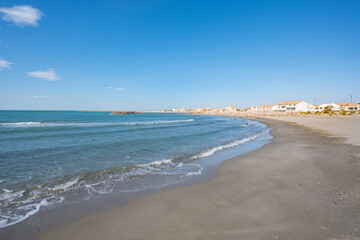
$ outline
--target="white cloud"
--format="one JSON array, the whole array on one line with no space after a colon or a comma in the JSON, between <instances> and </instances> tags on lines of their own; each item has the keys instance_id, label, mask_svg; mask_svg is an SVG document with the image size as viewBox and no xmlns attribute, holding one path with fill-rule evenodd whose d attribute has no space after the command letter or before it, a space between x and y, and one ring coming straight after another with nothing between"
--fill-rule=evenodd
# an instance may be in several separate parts
<instances>
[{"instance_id":1,"label":"white cloud","mask_svg":"<svg viewBox=\"0 0 360 240\"><path fill-rule=\"evenodd\" d=\"M44 15L40 10L27 5L18 5L9 8L5 7L0 8L0 12L2 15L2 19L6 21L13 22L15 23L15 25L23 27L24 26L37 26L42 16Z\"/></svg>"},{"instance_id":2,"label":"white cloud","mask_svg":"<svg viewBox=\"0 0 360 240\"><path fill-rule=\"evenodd\" d=\"M111 89L113 87L111 86L107 87L105 88Z\"/></svg>"},{"instance_id":3,"label":"white cloud","mask_svg":"<svg viewBox=\"0 0 360 240\"><path fill-rule=\"evenodd\" d=\"M53 69L48 69L47 71L43 71L27 72L27 73L29 76L39 78L45 79L47 81L51 81L60 80L60 79L56 74Z\"/></svg>"},{"instance_id":4,"label":"white cloud","mask_svg":"<svg viewBox=\"0 0 360 240\"><path fill-rule=\"evenodd\" d=\"M115 90L119 91L123 90L123 88L116 88Z\"/></svg>"},{"instance_id":5,"label":"white cloud","mask_svg":"<svg viewBox=\"0 0 360 240\"><path fill-rule=\"evenodd\" d=\"M47 98L49 98L49 96L42 96L38 95L33 97L36 99Z\"/></svg>"},{"instance_id":6,"label":"white cloud","mask_svg":"<svg viewBox=\"0 0 360 240\"><path fill-rule=\"evenodd\" d=\"M11 66L9 65L14 64L5 60L1 59L0 60L0 71L4 69L11 69Z\"/></svg>"}]
</instances>

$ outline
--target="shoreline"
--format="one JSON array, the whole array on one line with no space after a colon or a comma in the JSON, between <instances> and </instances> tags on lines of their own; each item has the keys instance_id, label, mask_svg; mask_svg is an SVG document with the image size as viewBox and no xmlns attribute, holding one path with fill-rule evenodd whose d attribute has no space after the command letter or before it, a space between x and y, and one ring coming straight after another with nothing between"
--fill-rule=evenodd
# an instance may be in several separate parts
<instances>
[{"instance_id":1,"label":"shoreline","mask_svg":"<svg viewBox=\"0 0 360 240\"><path fill-rule=\"evenodd\" d=\"M206 112L202 115L205 115L235 117L260 121L264 119L275 120L286 122L300 126L305 127L317 133L327 136L332 137L336 137L347 143L360 146L360 115L350 115L344 116L338 115L334 116L328 115L310 115L298 113L296 114L289 113L255 112L246 113L242 112L228 112L218 113Z\"/></svg>"},{"instance_id":2,"label":"shoreline","mask_svg":"<svg viewBox=\"0 0 360 240\"><path fill-rule=\"evenodd\" d=\"M271 143L257 150L223 162L218 169L215 177L193 185L162 190L137 199L122 207L103 211L56 227L40 234L38 239L185 239L321 239L338 238L357 239L360 235L360 217L359 161L360 151L357 146L339 142L338 138L322 136L303 127L276 120L257 118L257 120L268 125L274 138Z\"/></svg>"},{"instance_id":3,"label":"shoreline","mask_svg":"<svg viewBox=\"0 0 360 240\"><path fill-rule=\"evenodd\" d=\"M206 153L197 160L193 160L192 164L201 166L201 174L190 174L188 178L180 181L170 182L177 179L169 179L165 174L162 178L155 176L144 176L136 182L132 181L117 187L120 192L115 190L102 196L95 196L90 200L89 198L81 204L77 203L83 199L88 198L85 192L82 191L67 194L66 199L58 204L43 207L39 211L18 223L0 229L0 236L9 239L34 239L33 236L39 234L36 232L45 231L52 227L60 225L104 210L117 208L125 205L134 200L149 194L166 189L176 188L182 186L187 186L210 179L215 176L216 170L221 162L242 154L258 149L267 144L271 141L272 137L269 133L269 129L263 124L252 122L252 128L264 128L255 139L250 135L243 138L239 138L233 142L222 145L218 145L205 151ZM138 189L143 188L143 190L129 191L122 192L122 189L127 189L132 188ZM240 123L245 122L251 122L246 120ZM197 154L204 154L202 152Z\"/></svg>"}]
</instances>

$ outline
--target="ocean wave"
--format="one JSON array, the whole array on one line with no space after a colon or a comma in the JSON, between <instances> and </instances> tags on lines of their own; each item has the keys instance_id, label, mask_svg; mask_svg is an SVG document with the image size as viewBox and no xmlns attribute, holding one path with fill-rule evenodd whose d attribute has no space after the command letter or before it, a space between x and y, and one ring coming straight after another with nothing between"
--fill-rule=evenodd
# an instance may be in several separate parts
<instances>
[{"instance_id":1,"label":"ocean wave","mask_svg":"<svg viewBox=\"0 0 360 240\"><path fill-rule=\"evenodd\" d=\"M193 159L197 159L211 156L212 155L219 151L239 145L243 144L252 140L256 138L265 133L266 132L262 132L239 140L236 140L230 143L212 148L204 151L190 158Z\"/></svg>"},{"instance_id":2,"label":"ocean wave","mask_svg":"<svg viewBox=\"0 0 360 240\"><path fill-rule=\"evenodd\" d=\"M77 122L79 123L73 122L64 123L44 122L26 122L4 123L0 123L0 126L11 127L61 127L65 126L76 127L91 127L112 126L126 126L143 125L164 124L178 123L185 122L191 122L195 120L193 119L186 119L184 120L175 120L163 121L141 122Z\"/></svg>"},{"instance_id":3,"label":"ocean wave","mask_svg":"<svg viewBox=\"0 0 360 240\"><path fill-rule=\"evenodd\" d=\"M38 131L38 128L26 128L27 134L25 136L21 133L24 128L16 128L19 132L14 131L15 128L8 128L6 132L10 132L13 134L3 134L3 136L0 136L0 141L21 140L34 140L41 139L45 137L51 137L52 139L65 137L69 135L69 132L65 131L60 131L56 128L52 128L51 130L43 131ZM199 123L195 123L191 124L181 124L177 125L167 124L160 124L151 128L146 127L146 125L140 126L136 128L131 128L117 129L116 132L119 133L123 132L124 133L129 132L127 133L134 132L140 132L144 130L152 130L159 129L157 130L170 129L192 127L201 124ZM83 128L73 128L71 133L77 136L93 136L100 135L104 136L113 134L114 130L110 128L98 129L95 131L88 131Z\"/></svg>"},{"instance_id":4,"label":"ocean wave","mask_svg":"<svg viewBox=\"0 0 360 240\"><path fill-rule=\"evenodd\" d=\"M43 123L39 122L16 122L14 123L0 123L1 126L33 126L40 125Z\"/></svg>"},{"instance_id":5,"label":"ocean wave","mask_svg":"<svg viewBox=\"0 0 360 240\"><path fill-rule=\"evenodd\" d=\"M142 176L165 176L170 177L174 176L178 181L190 177L203 174L203 167L195 161L198 159L208 157L222 150L240 145L255 139L267 131L265 131L222 145L211 148L191 156L153 161L153 162L124 167L117 169L109 169L85 174L81 176L76 176L70 177L65 181L54 183L42 184L30 191L4 189L0 190L0 228L4 228L22 221L39 211L43 207L62 202L67 195L66 194L77 191L82 191L89 194L88 196L96 194L107 194L113 191L115 186L128 186L118 184L135 180ZM144 186L134 189L116 189L120 191L142 191ZM164 184L173 184L178 182L165 181ZM168 123L169 121L160 121ZM151 188L152 186L145 186Z\"/></svg>"},{"instance_id":6,"label":"ocean wave","mask_svg":"<svg viewBox=\"0 0 360 240\"><path fill-rule=\"evenodd\" d=\"M163 165L170 164L172 163L174 159L166 159L164 160L151 162L147 164L142 164L136 165L139 167L148 167L159 166Z\"/></svg>"},{"instance_id":7,"label":"ocean wave","mask_svg":"<svg viewBox=\"0 0 360 240\"><path fill-rule=\"evenodd\" d=\"M52 183L40 185L36 188L28 192L24 190L12 190L4 189L0 190L0 228L4 228L15 224L24 220L39 211L41 207L59 203L63 201L66 194L76 191L86 191L90 196L96 194L107 194L112 192L117 183L124 183L135 179L140 176L159 175L167 176L172 175L176 175L193 176L201 174L203 169L200 165L186 164L176 167L173 162L174 159L164 159L166 160L155 161L145 164L140 164L128 167L110 170L106 170L87 174L81 177L76 177L64 182L56 184ZM131 191L139 191L145 189L139 189Z\"/></svg>"},{"instance_id":8,"label":"ocean wave","mask_svg":"<svg viewBox=\"0 0 360 240\"><path fill-rule=\"evenodd\" d=\"M31 216L39 211L41 206L47 206L54 203L58 203L63 201L64 197L56 195L50 195L38 201L33 201L41 195L41 191L33 191L30 197L26 197L28 193L24 190L13 190L3 189L0 195L0 228L8 227L24 220Z\"/></svg>"}]
</instances>

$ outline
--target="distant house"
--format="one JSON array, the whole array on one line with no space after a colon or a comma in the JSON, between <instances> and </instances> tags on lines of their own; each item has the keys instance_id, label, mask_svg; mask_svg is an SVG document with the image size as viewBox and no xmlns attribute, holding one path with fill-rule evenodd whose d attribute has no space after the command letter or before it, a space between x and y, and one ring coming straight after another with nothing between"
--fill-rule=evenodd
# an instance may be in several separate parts
<instances>
[{"instance_id":1,"label":"distant house","mask_svg":"<svg viewBox=\"0 0 360 240\"><path fill-rule=\"evenodd\" d=\"M247 111L257 111L257 107L253 106L254 107L248 107L244 110Z\"/></svg>"},{"instance_id":2,"label":"distant house","mask_svg":"<svg viewBox=\"0 0 360 240\"><path fill-rule=\"evenodd\" d=\"M332 103L331 104L327 103L326 103L319 105L319 111L323 111L324 110L328 107L331 107L331 110L335 111L339 111L340 110L340 106L336 104Z\"/></svg>"},{"instance_id":3,"label":"distant house","mask_svg":"<svg viewBox=\"0 0 360 240\"><path fill-rule=\"evenodd\" d=\"M349 103L330 103L332 104L324 103L326 104L321 104L319 107L319 111L323 111L324 110L328 107L330 106L332 111L343 111L341 110L348 111L355 111L360 109L359 104Z\"/></svg>"},{"instance_id":4,"label":"distant house","mask_svg":"<svg viewBox=\"0 0 360 240\"><path fill-rule=\"evenodd\" d=\"M314 111L316 107L314 105L307 103L303 101L286 101L275 105L273 108L273 111L292 112L303 112Z\"/></svg>"},{"instance_id":5,"label":"distant house","mask_svg":"<svg viewBox=\"0 0 360 240\"><path fill-rule=\"evenodd\" d=\"M315 105L314 103L313 107L312 111L311 109L312 112L319 111L319 105Z\"/></svg>"},{"instance_id":6,"label":"distant house","mask_svg":"<svg viewBox=\"0 0 360 240\"><path fill-rule=\"evenodd\" d=\"M319 111L323 111L326 107L330 106L330 104L326 103L322 104L320 104L319 107Z\"/></svg>"},{"instance_id":7,"label":"distant house","mask_svg":"<svg viewBox=\"0 0 360 240\"><path fill-rule=\"evenodd\" d=\"M230 105L230 106L225 108L225 111L237 111L237 108L232 105Z\"/></svg>"},{"instance_id":8,"label":"distant house","mask_svg":"<svg viewBox=\"0 0 360 240\"><path fill-rule=\"evenodd\" d=\"M187 110L187 109L183 107L184 108L175 108L174 107L173 112L186 112Z\"/></svg>"},{"instance_id":9,"label":"distant house","mask_svg":"<svg viewBox=\"0 0 360 240\"><path fill-rule=\"evenodd\" d=\"M255 110L260 111L272 111L274 106L276 105L262 105L256 108L258 109Z\"/></svg>"},{"instance_id":10,"label":"distant house","mask_svg":"<svg viewBox=\"0 0 360 240\"><path fill-rule=\"evenodd\" d=\"M336 108L336 110L353 111L357 110L359 109L359 105L354 103L332 103L334 104L330 104Z\"/></svg>"}]
</instances>

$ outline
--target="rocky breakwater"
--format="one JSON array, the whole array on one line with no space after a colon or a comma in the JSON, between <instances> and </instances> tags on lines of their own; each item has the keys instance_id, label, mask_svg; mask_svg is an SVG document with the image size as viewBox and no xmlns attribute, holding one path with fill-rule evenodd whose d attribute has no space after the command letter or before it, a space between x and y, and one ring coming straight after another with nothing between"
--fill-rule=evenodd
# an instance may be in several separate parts
<instances>
[{"instance_id":1,"label":"rocky breakwater","mask_svg":"<svg viewBox=\"0 0 360 240\"><path fill-rule=\"evenodd\" d=\"M125 115L136 114L140 114L140 112L134 111L113 111L115 112L111 112L110 115Z\"/></svg>"}]
</instances>

